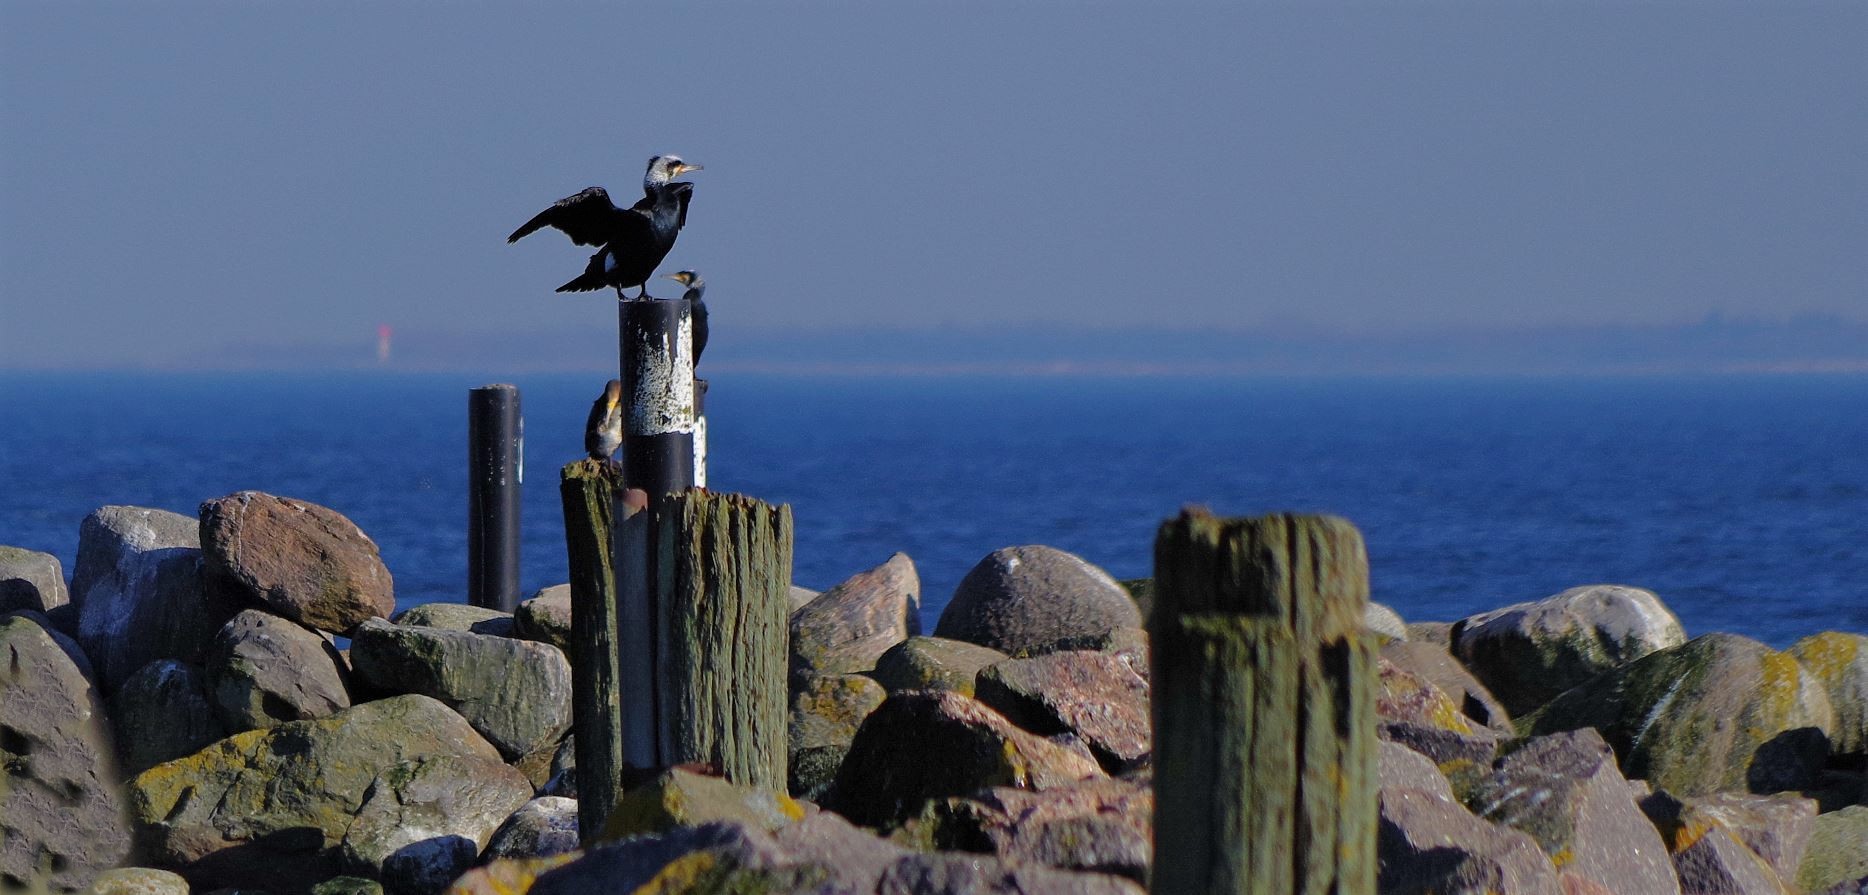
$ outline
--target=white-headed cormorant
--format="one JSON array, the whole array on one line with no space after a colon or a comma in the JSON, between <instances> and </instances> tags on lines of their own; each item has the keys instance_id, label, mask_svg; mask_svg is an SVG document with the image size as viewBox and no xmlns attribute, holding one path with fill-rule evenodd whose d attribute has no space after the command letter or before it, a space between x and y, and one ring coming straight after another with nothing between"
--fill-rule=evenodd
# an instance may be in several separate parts
<instances>
[{"instance_id":1,"label":"white-headed cormorant","mask_svg":"<svg viewBox=\"0 0 1868 895\"><path fill-rule=\"evenodd\" d=\"M692 270L684 270L664 277L681 283L688 288L682 297L692 303L692 323L693 363L697 367L709 337L709 325L708 310L703 300L705 284L700 275Z\"/></svg>"},{"instance_id":2,"label":"white-headed cormorant","mask_svg":"<svg viewBox=\"0 0 1868 895\"><path fill-rule=\"evenodd\" d=\"M585 449L592 459L609 462L624 440L621 398L621 382L617 379L612 379L607 382L603 393L594 401L587 420L585 436Z\"/></svg>"},{"instance_id":3,"label":"white-headed cormorant","mask_svg":"<svg viewBox=\"0 0 1868 895\"><path fill-rule=\"evenodd\" d=\"M594 186L561 200L535 216L507 237L510 244L548 225L562 231L576 244L602 247L590 260L584 273L555 291L590 291L606 287L616 289L620 300L626 287L643 287L638 298L648 298L645 283L672 247L685 221L693 184L672 179L703 166L687 164L675 155L652 157L644 177L644 197L628 209L617 208L603 188Z\"/></svg>"}]
</instances>

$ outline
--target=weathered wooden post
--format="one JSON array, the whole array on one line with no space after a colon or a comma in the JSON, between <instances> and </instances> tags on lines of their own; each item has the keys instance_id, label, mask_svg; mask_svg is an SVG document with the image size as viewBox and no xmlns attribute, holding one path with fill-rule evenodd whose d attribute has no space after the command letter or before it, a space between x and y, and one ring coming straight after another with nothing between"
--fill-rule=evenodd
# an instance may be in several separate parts
<instances>
[{"instance_id":1,"label":"weathered wooden post","mask_svg":"<svg viewBox=\"0 0 1868 895\"><path fill-rule=\"evenodd\" d=\"M618 698L617 611L616 582L610 549L614 496L619 475L612 464L587 458L562 467L560 488L565 523L571 593L571 631L570 658L573 668L573 722L579 795L579 829L584 841L592 841L601 830L619 794L622 763L622 721Z\"/></svg>"},{"instance_id":2,"label":"weathered wooden post","mask_svg":"<svg viewBox=\"0 0 1868 895\"><path fill-rule=\"evenodd\" d=\"M1350 522L1334 517L1276 515L1253 519L1223 519L1192 509L1163 524L1156 542L1155 606L1150 621L1155 762L1155 856L1151 889L1154 893L1212 893L1372 895L1376 882L1375 649L1359 622L1367 599L1367 561L1362 539Z\"/></svg>"},{"instance_id":3,"label":"weathered wooden post","mask_svg":"<svg viewBox=\"0 0 1868 895\"><path fill-rule=\"evenodd\" d=\"M472 605L514 612L519 598L519 525L523 471L523 428L518 387L510 384L493 384L469 390L469 414L468 600Z\"/></svg>"}]
</instances>

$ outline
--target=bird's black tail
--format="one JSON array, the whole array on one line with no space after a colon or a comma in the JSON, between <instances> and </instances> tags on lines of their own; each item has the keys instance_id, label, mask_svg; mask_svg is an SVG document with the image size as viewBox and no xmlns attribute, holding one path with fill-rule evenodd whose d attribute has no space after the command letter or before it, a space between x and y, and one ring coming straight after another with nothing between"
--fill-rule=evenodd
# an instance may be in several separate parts
<instances>
[{"instance_id":1,"label":"bird's black tail","mask_svg":"<svg viewBox=\"0 0 1868 895\"><path fill-rule=\"evenodd\" d=\"M606 288L608 284L604 275L603 251L592 256L586 270L583 274L559 287L554 291L561 292L572 292L593 291Z\"/></svg>"}]
</instances>

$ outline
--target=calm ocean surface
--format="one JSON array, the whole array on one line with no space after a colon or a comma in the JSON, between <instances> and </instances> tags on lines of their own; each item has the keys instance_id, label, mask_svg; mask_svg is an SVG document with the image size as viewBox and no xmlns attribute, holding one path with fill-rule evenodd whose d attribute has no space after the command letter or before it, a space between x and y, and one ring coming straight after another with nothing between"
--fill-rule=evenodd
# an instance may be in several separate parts
<instances>
[{"instance_id":1,"label":"calm ocean surface","mask_svg":"<svg viewBox=\"0 0 1868 895\"><path fill-rule=\"evenodd\" d=\"M1593 380L1215 381L1191 379L781 378L718 374L710 394L711 485L793 505L797 524L796 581L819 590L904 550L919 564L929 626L969 567L998 546L1039 542L1074 551L1122 578L1150 575L1152 537L1159 520L1193 501L1226 513L1326 510L1352 519L1368 539L1374 595L1412 620L1446 619L1592 582L1628 583L1656 590L1694 634L1726 629L1782 646L1817 629L1868 630L1868 377L1745 377ZM199 501L249 487L309 500L345 512L381 545L402 605L465 599L465 391L484 380L454 375L309 375L0 375L0 543L55 552L71 571L81 517L105 503L156 506L192 515ZM520 377L527 427L522 586L529 590L566 580L556 469L581 455L582 419L602 383L596 377Z\"/></svg>"}]
</instances>

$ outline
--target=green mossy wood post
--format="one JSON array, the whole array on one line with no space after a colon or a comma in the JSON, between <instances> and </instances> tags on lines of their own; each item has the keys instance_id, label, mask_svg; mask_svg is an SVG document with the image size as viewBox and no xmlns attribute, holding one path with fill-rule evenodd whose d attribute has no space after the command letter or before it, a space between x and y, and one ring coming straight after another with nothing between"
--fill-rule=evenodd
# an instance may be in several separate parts
<instances>
[{"instance_id":1,"label":"green mossy wood post","mask_svg":"<svg viewBox=\"0 0 1868 895\"><path fill-rule=\"evenodd\" d=\"M1156 540L1155 608L1150 618L1156 798L1152 892L1373 895L1376 879L1377 796L1374 643L1359 623L1368 592L1366 551L1360 534L1348 521L1332 517L1276 515L1253 519L1221 519L1201 510L1189 510L1163 524Z\"/></svg>"},{"instance_id":2,"label":"green mossy wood post","mask_svg":"<svg viewBox=\"0 0 1868 895\"><path fill-rule=\"evenodd\" d=\"M573 728L579 795L579 829L585 841L591 841L603 828L609 812L621 793L622 749L622 719L619 701L617 635L617 592L610 546L613 517L613 494L621 473L614 465L587 458L563 466L560 487L565 523L571 590L571 660L573 668Z\"/></svg>"},{"instance_id":3,"label":"green mossy wood post","mask_svg":"<svg viewBox=\"0 0 1868 895\"><path fill-rule=\"evenodd\" d=\"M773 506L745 496L691 490L666 497L656 504L651 552L658 624L659 750L664 767L695 762L715 767L731 782L783 793L787 782L787 734L788 598L793 555L793 523L789 506Z\"/></svg>"}]
</instances>

